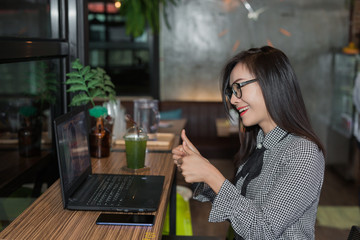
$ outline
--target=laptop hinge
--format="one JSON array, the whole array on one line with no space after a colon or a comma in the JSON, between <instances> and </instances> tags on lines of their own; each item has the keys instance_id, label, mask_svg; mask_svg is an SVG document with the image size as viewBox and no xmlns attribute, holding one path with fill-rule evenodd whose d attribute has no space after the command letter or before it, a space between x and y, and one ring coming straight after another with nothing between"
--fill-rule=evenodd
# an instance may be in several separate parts
<instances>
[{"instance_id":1,"label":"laptop hinge","mask_svg":"<svg viewBox=\"0 0 360 240\"><path fill-rule=\"evenodd\" d=\"M87 196L91 194L94 188L94 181L95 177L92 176L94 175L89 175L86 179L72 195L69 199L70 202L81 202L86 199L88 199Z\"/></svg>"}]
</instances>

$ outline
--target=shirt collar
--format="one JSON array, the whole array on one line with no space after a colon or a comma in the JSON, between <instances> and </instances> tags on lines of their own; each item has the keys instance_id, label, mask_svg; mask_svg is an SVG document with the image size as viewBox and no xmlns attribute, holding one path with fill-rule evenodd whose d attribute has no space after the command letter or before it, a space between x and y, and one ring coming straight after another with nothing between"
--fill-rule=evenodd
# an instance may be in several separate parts
<instances>
[{"instance_id":1,"label":"shirt collar","mask_svg":"<svg viewBox=\"0 0 360 240\"><path fill-rule=\"evenodd\" d=\"M257 145L262 144L266 149L270 149L277 145L288 133L288 132L284 130L277 126L275 128L265 135L262 129L259 130L257 137Z\"/></svg>"}]
</instances>

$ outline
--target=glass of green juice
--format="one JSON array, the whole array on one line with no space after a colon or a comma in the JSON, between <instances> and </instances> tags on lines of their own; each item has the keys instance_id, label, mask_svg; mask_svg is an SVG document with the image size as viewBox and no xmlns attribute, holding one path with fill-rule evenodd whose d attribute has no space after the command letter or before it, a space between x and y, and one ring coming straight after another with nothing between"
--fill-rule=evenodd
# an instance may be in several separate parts
<instances>
[{"instance_id":1,"label":"glass of green juice","mask_svg":"<svg viewBox=\"0 0 360 240\"><path fill-rule=\"evenodd\" d=\"M127 165L127 167L131 169L138 169L143 168L145 167L145 163L146 147L148 137L145 131L141 128L140 128L133 126L127 130L125 136L124 134L125 146Z\"/></svg>"}]
</instances>

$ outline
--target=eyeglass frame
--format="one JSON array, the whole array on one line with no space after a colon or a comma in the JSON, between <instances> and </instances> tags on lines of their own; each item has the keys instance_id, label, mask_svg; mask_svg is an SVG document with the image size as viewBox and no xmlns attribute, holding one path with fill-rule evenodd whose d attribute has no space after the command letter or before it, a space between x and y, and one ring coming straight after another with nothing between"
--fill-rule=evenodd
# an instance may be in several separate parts
<instances>
[{"instance_id":1,"label":"eyeglass frame","mask_svg":"<svg viewBox=\"0 0 360 240\"><path fill-rule=\"evenodd\" d=\"M239 99L242 97L242 91L241 89L242 87L254 82L258 81L258 79L254 78L256 79L251 79L244 82L238 83L236 82L231 85L231 87L227 87L225 90L225 94L228 98L230 100L232 96L233 95ZM238 98L236 90L234 90L234 85L238 86L238 88L240 92L240 96Z\"/></svg>"}]
</instances>

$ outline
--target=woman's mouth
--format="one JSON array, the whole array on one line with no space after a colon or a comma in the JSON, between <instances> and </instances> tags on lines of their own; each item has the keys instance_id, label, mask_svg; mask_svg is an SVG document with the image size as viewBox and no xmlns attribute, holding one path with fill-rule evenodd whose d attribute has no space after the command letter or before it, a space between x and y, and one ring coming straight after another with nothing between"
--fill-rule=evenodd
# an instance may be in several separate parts
<instances>
[{"instance_id":1,"label":"woman's mouth","mask_svg":"<svg viewBox=\"0 0 360 240\"><path fill-rule=\"evenodd\" d=\"M240 117L241 117L246 113L249 108L249 106L244 106L246 107L240 107L236 109L239 111Z\"/></svg>"}]
</instances>

